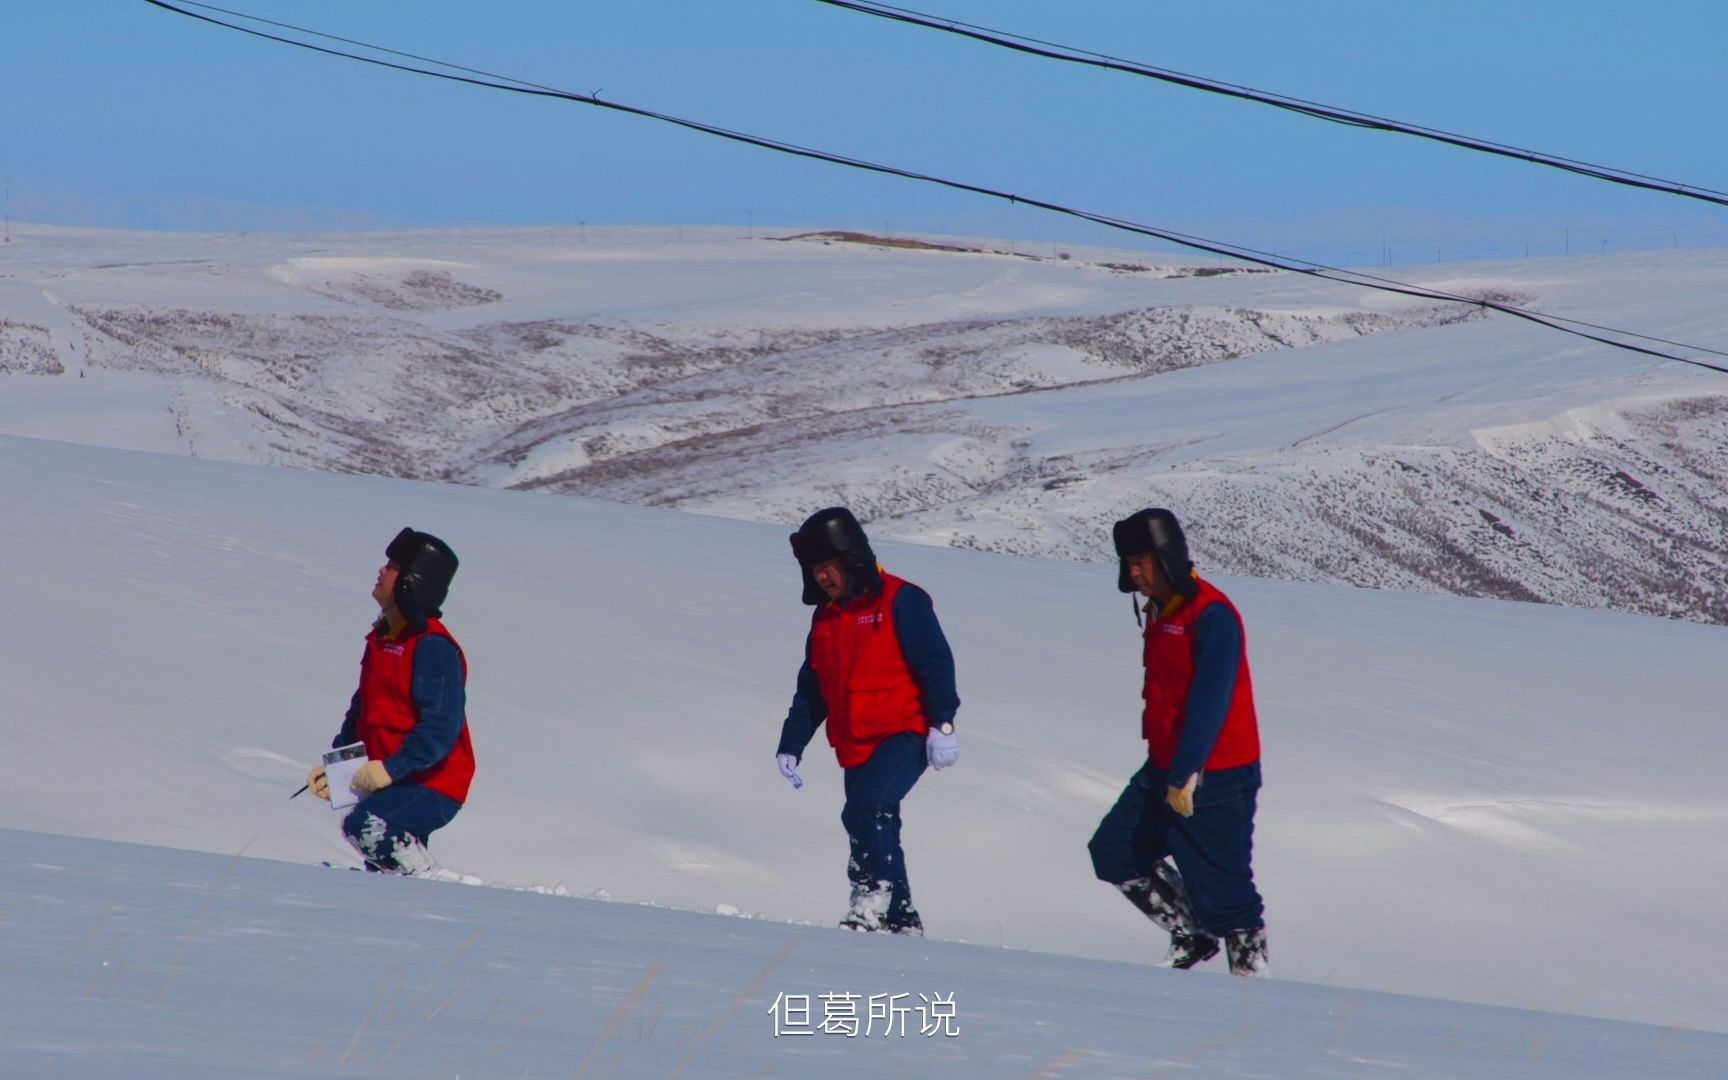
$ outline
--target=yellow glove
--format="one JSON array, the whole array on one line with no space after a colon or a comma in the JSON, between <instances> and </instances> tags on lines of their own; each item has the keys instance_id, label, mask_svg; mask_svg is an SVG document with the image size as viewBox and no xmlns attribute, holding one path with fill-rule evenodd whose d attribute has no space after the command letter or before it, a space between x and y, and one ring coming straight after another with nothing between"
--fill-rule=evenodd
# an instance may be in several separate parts
<instances>
[{"instance_id":1,"label":"yellow glove","mask_svg":"<svg viewBox=\"0 0 1728 1080\"><path fill-rule=\"evenodd\" d=\"M373 793L391 785L393 781L382 761L370 760L355 773L350 789L356 794L365 795Z\"/></svg>"},{"instance_id":2,"label":"yellow glove","mask_svg":"<svg viewBox=\"0 0 1728 1080\"><path fill-rule=\"evenodd\" d=\"M305 782L314 795L326 801L330 800L328 777L327 779L325 766L321 764L310 771Z\"/></svg>"},{"instance_id":3,"label":"yellow glove","mask_svg":"<svg viewBox=\"0 0 1728 1080\"><path fill-rule=\"evenodd\" d=\"M1200 780L1200 774L1195 772L1182 787L1169 786L1167 790L1167 803L1182 817L1192 817L1194 812L1193 796Z\"/></svg>"}]
</instances>

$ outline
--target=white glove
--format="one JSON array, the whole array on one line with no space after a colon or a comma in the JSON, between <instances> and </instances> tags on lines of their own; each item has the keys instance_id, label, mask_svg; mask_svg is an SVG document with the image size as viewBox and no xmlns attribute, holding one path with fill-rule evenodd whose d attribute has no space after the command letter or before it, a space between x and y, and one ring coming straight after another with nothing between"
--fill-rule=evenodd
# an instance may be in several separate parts
<instances>
[{"instance_id":1,"label":"white glove","mask_svg":"<svg viewBox=\"0 0 1728 1080\"><path fill-rule=\"evenodd\" d=\"M803 787L803 781L797 771L798 758L791 754L777 754L777 762L780 774L790 782L795 790Z\"/></svg>"},{"instance_id":2,"label":"white glove","mask_svg":"<svg viewBox=\"0 0 1728 1080\"><path fill-rule=\"evenodd\" d=\"M930 765L938 771L956 764L959 756L957 736L951 733L945 734L939 730L931 729L927 737L927 756Z\"/></svg>"}]
</instances>

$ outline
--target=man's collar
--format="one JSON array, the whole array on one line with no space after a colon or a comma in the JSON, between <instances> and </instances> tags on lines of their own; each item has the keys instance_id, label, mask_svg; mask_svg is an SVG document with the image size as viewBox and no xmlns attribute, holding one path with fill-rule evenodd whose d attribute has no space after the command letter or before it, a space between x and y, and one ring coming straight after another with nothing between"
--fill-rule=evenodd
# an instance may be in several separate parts
<instances>
[{"instance_id":1,"label":"man's collar","mask_svg":"<svg viewBox=\"0 0 1728 1080\"><path fill-rule=\"evenodd\" d=\"M1147 613L1152 615L1155 611L1158 618L1167 618L1175 614L1185 603L1187 598L1178 592L1160 608L1155 607L1156 603L1154 599L1148 598L1143 609Z\"/></svg>"},{"instance_id":2,"label":"man's collar","mask_svg":"<svg viewBox=\"0 0 1728 1080\"><path fill-rule=\"evenodd\" d=\"M375 621L372 628L380 640L391 641L397 641L409 636L412 629L412 624L404 623L393 629L387 617L381 614Z\"/></svg>"}]
</instances>

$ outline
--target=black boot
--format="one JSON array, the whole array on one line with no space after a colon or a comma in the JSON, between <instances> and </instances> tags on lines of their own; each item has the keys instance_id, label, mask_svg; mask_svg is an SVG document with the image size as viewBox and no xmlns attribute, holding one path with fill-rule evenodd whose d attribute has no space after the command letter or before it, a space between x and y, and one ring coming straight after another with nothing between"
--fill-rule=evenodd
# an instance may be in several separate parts
<instances>
[{"instance_id":1,"label":"black boot","mask_svg":"<svg viewBox=\"0 0 1728 1080\"><path fill-rule=\"evenodd\" d=\"M891 897L889 905L883 919L883 928L892 933L901 936L924 937L924 929L920 915L910 899L909 887L903 884L890 889Z\"/></svg>"},{"instance_id":2,"label":"black boot","mask_svg":"<svg viewBox=\"0 0 1728 1080\"><path fill-rule=\"evenodd\" d=\"M854 887L850 907L839 923L840 927L860 932L876 932L888 929L887 918L891 900L891 893L887 888L873 889Z\"/></svg>"},{"instance_id":3,"label":"black boot","mask_svg":"<svg viewBox=\"0 0 1728 1080\"><path fill-rule=\"evenodd\" d=\"M1149 877L1124 883L1120 887L1125 896L1153 922L1171 934L1170 950L1161 966L1182 970L1187 970L1215 956L1219 950L1219 942L1199 927L1195 919L1179 874L1165 862L1159 861Z\"/></svg>"},{"instance_id":4,"label":"black boot","mask_svg":"<svg viewBox=\"0 0 1728 1080\"><path fill-rule=\"evenodd\" d=\"M1221 946L1217 939L1203 933L1174 933L1171 937L1170 951L1161 966L1179 970L1188 970L1217 955Z\"/></svg>"},{"instance_id":5,"label":"black boot","mask_svg":"<svg viewBox=\"0 0 1728 1080\"><path fill-rule=\"evenodd\" d=\"M1269 970L1268 947L1264 928L1231 931L1225 938L1230 974L1248 977L1262 977L1267 975Z\"/></svg>"},{"instance_id":6,"label":"black boot","mask_svg":"<svg viewBox=\"0 0 1728 1080\"><path fill-rule=\"evenodd\" d=\"M1159 861L1149 877L1122 883L1119 887L1125 896L1154 923L1173 935L1201 933L1194 916L1179 874L1165 862Z\"/></svg>"},{"instance_id":7,"label":"black boot","mask_svg":"<svg viewBox=\"0 0 1728 1080\"><path fill-rule=\"evenodd\" d=\"M866 916L854 911L849 911L838 923L839 928L862 932L876 932L884 929L879 921L871 919Z\"/></svg>"}]
</instances>

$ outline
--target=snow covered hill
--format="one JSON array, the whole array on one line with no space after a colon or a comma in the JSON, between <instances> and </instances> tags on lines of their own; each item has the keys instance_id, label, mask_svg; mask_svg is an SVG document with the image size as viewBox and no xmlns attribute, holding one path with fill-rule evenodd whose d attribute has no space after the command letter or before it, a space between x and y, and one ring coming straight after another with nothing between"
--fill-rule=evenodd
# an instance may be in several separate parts
<instances>
[{"instance_id":1,"label":"snow covered hill","mask_svg":"<svg viewBox=\"0 0 1728 1080\"><path fill-rule=\"evenodd\" d=\"M884 535L1001 552L1096 560L1122 507L1165 501L1184 511L1209 566L1257 576L1521 599L1728 623L1728 384L1721 375L1591 345L1519 322L1276 274L1154 264L1139 252L958 250L824 238L744 239L731 230L489 230L343 236L173 236L23 227L0 256L0 432L213 458L577 494L784 523L836 500L861 508ZM1728 321L1718 301L1728 253L1675 252L1412 269L1416 282L1727 349Z\"/></svg>"},{"instance_id":2,"label":"snow covered hill","mask_svg":"<svg viewBox=\"0 0 1728 1080\"><path fill-rule=\"evenodd\" d=\"M329 871L283 863L0 830L0 955L9 994L0 1015L0 1072L15 1078L166 1080L325 1076L460 1080L501 1077L999 1077L1102 1078L1189 1074L1222 1077L1397 1075L1424 1078L1698 1077L1728 1064L1728 1036L1274 981L1246 984L1124 964L929 942L873 939L838 931Z\"/></svg>"},{"instance_id":3,"label":"snow covered hill","mask_svg":"<svg viewBox=\"0 0 1728 1080\"><path fill-rule=\"evenodd\" d=\"M582 499L221 463L0 436L0 723L12 768L0 790L0 827L310 863L348 857L327 807L290 794L336 726L353 684L382 546L404 523L443 534L464 558L447 614L472 663L470 714L480 766L471 804L433 846L447 865L494 883L828 927L846 894L838 768L813 746L802 792L781 781L771 759L808 621L782 527ZM1642 1022L1670 1029L1657 1048L1728 1027L1719 897L1728 889L1722 659L1728 629L1626 614L1224 577L1247 619L1268 762L1257 850L1278 978ZM906 805L908 858L917 899L934 938L1077 957L1152 961L1162 948L1143 918L1092 876L1085 841L1144 751L1137 736L1138 632L1110 567L884 542L886 565L931 589L958 658L962 764L922 781ZM55 888L34 863L60 864L34 840L8 857L28 871L25 902L4 901L0 934L17 935L56 910ZM128 889L83 856L81 905L131 910ZM64 941L95 930L76 920L57 924L55 952L0 956L24 974L67 962ZM387 950L361 989L410 978L405 957ZM206 863L178 891L222 909ZM636 952L606 993L629 989L651 958ZM1190 975L1209 994L1240 994L1221 974ZM318 873L342 890L361 875Z\"/></svg>"}]
</instances>

